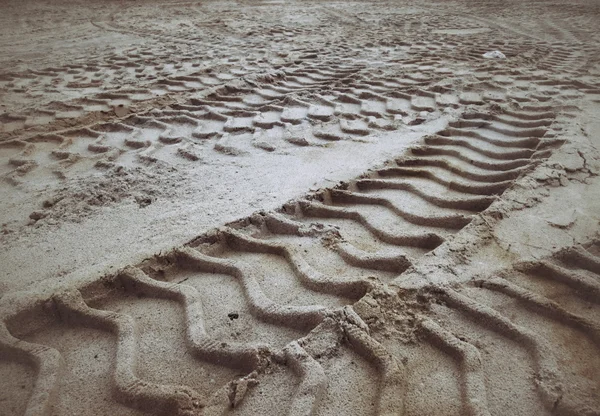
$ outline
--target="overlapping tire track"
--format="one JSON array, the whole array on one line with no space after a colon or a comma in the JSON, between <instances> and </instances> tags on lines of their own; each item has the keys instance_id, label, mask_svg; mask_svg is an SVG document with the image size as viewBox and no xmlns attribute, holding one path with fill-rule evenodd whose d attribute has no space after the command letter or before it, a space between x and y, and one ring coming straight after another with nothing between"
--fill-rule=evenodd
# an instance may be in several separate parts
<instances>
[{"instance_id":1,"label":"overlapping tire track","mask_svg":"<svg viewBox=\"0 0 600 416\"><path fill-rule=\"evenodd\" d=\"M598 334L599 261L597 244L570 248L541 261L517 264L495 276L481 276L465 284L406 290L383 284L400 275L467 225L563 142L551 129L560 106L556 103L594 90L594 85L574 80L559 81L546 73L509 69L497 63L479 63L491 44L486 36L464 39L464 35L486 33L478 22L459 29L435 15L428 23L418 16L403 22L408 32L422 34L435 27L445 30L437 40L405 45L384 63L405 65L405 73L376 72L349 54L329 60L316 58L317 50L302 49L298 62L263 77L231 72L244 80L229 84L230 78L199 74L176 76L159 82L167 92L212 89L204 95L128 117L0 143L8 151L10 168L2 173L16 181L35 168L58 162L53 171L75 164L86 151L101 166L132 156L144 161L158 160L165 149L188 161L199 161L203 154L197 146L229 155L278 150L287 146L320 146L335 140L367 140L374 132L395 129L394 121L418 124L433 111L470 106L459 118L409 151L356 179L290 202L275 212L262 212L200 236L185 246L107 276L87 286L59 291L14 314L8 297L2 299L10 313L4 315L0 329L0 363L26 367L33 373L29 396L13 393L11 407L29 415L75 413L91 407L101 413L138 414L220 414L226 408L242 414L463 414L598 414L597 360ZM529 41L498 43L511 59L529 48L545 70L578 73L588 65L559 45L553 52L546 42ZM477 69L465 73L477 80L460 91L438 82L453 72L444 67L444 59L457 56ZM551 33L569 44L574 40L558 29ZM166 37L157 32L155 36L174 42L198 38ZM362 21L344 13L342 18L360 26ZM457 46L454 52L443 52L447 45ZM428 47L442 54L428 57ZM537 86L535 91L526 90L525 83ZM108 100L132 97L104 96Z\"/></svg>"},{"instance_id":2,"label":"overlapping tire track","mask_svg":"<svg viewBox=\"0 0 600 416\"><path fill-rule=\"evenodd\" d=\"M443 288L436 286L426 287L417 293L399 292L406 302L415 301L427 312L416 315L413 322L419 345L430 344L447 355L458 369L457 384L462 403L460 414L482 415L489 414L500 414L506 411L517 414L550 412L573 415L592 415L598 413L599 404L597 398L598 380L594 376L600 363L596 360L598 345L598 313L594 305L600 300L594 291L590 292L588 286L581 287L582 279L597 286L598 270L597 242L589 245L572 247L561 251L539 262L520 263L493 276L480 276L467 283ZM503 366L510 366L512 385L508 385L502 375L494 370ZM361 315L368 316L369 304L354 306ZM527 384L534 388L535 396L525 392ZM418 361L415 368L409 364L409 372L419 372ZM501 385L507 390L501 395L496 394ZM513 397L519 404L507 402L506 397ZM452 374L452 369L440 370L440 375L448 373ZM415 347L407 346L404 353ZM508 359L507 350L514 356Z\"/></svg>"},{"instance_id":3,"label":"overlapping tire track","mask_svg":"<svg viewBox=\"0 0 600 416\"><path fill-rule=\"evenodd\" d=\"M175 163L201 161L207 147L228 155L242 155L255 152L286 150L295 146L327 146L333 141L347 140L366 141L376 132L396 129L399 125L423 122L423 114L465 105L479 105L491 101L549 100L558 88L563 95L579 90L595 91L595 86L573 81L558 82L546 73L531 77L530 70L510 71L493 63L481 64L481 54L489 48L490 28L471 19L456 16L451 23L436 14L426 21L418 14L407 18L421 23L421 29L411 28L411 35L429 33L430 40L415 42L402 41L391 47L390 40L399 40L385 29L376 35L385 50L379 51L363 39L350 32L351 38L338 39L324 51L305 43L267 64L268 71L258 74L265 65L258 55L242 59L232 58L245 43L227 46L216 73L209 72L211 68L194 71L198 63L191 51L184 52L182 61L176 64L162 63L170 52L144 48L108 56L105 62L90 65L74 64L23 75L34 80L54 74L51 83L72 78L89 78L90 74L115 69L124 78L151 75L157 69L147 68L148 60L161 67L165 78L132 88L124 88L87 95L78 102L56 102L36 116L41 123L57 117L78 117L93 109L111 112L135 102L148 104L157 93L161 100L175 103L171 109L163 104L152 112L143 112L129 117L88 124L86 116L72 129L29 135L24 132L16 138L2 141L2 175L13 183L19 183L24 175L40 166L48 166L49 174L60 179L68 175L72 165L89 160L104 168L125 154L124 161L145 163L159 159ZM480 69L474 76L481 81L469 85L462 94L446 84L454 77L454 71L446 66L448 58L457 63L465 59ZM518 40L499 45L511 59L526 51L533 54L529 60L539 63L550 49L542 43ZM280 42L278 31L258 25L254 33L274 48ZM382 74L367 69L364 58L373 51L381 62ZM513 93L522 83L536 81L541 94ZM168 9L172 12L183 6L193 15L206 13L194 3L177 4ZM27 121L27 116L3 114L6 126ZM302 24L293 26L308 31L332 22L328 18L314 26ZM200 98L181 102L176 97L200 92ZM384 69L393 67L402 62L402 73L390 75ZM465 22L467 33L457 31L455 21ZM128 12L119 11L120 18L126 23ZM366 55L357 50L358 44L365 44ZM478 32L479 37L469 36L469 30ZM67 76L56 79L56 74L66 72ZM279 11L275 9L270 18L277 18ZM7 82L19 74L8 74ZM270 48L256 50L259 55Z\"/></svg>"}]
</instances>

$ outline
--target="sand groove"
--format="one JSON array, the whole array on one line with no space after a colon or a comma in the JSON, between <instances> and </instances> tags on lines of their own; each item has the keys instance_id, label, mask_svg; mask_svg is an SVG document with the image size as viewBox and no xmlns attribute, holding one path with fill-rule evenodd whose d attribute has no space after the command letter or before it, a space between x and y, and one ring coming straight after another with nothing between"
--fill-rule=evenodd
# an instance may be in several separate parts
<instances>
[{"instance_id":1,"label":"sand groove","mask_svg":"<svg viewBox=\"0 0 600 416\"><path fill-rule=\"evenodd\" d=\"M595 393L598 388L598 380L590 373L573 372L571 367L581 365L577 358L579 354L595 353L599 346L598 314L589 305L597 299L570 285L571 280L562 280L567 290L553 286L552 279L553 270L547 266L567 267L572 274L577 273L598 261L598 257L590 252L598 243L588 245L568 248L538 263L516 263L512 269L501 271L499 275L481 276L465 284L445 288L433 287L426 288L418 295L418 299L428 305L430 317L419 317L420 342L431 343L457 361L460 370L463 407L466 414L494 414L499 410L496 395L490 390L495 386L493 370L495 360L502 360L504 355L499 349L513 344L514 354L519 347L528 352L531 367L525 371L534 371L529 381L536 389L542 406L548 411L571 415L597 415L598 403ZM596 369L600 362L593 360L584 364ZM501 337L510 341L505 344L493 346ZM575 263L582 257L588 259L590 263ZM482 333L466 323L471 322L481 328ZM597 268L593 278L598 278ZM514 369L520 373L524 368Z\"/></svg>"},{"instance_id":2,"label":"sand groove","mask_svg":"<svg viewBox=\"0 0 600 416\"><path fill-rule=\"evenodd\" d=\"M429 338L433 344L460 362L461 369L463 374L462 385L464 397L462 399L465 404L466 413L473 416L481 416L490 415L487 405L485 378L482 368L482 358L477 348L470 344L459 339L450 332L445 330L431 319L425 319L420 323L421 329L425 337Z\"/></svg>"},{"instance_id":3,"label":"sand groove","mask_svg":"<svg viewBox=\"0 0 600 416\"><path fill-rule=\"evenodd\" d=\"M117 337L117 346L114 382L116 391L115 395L118 400L134 407L138 407L146 411L171 412L178 415L192 415L200 406L200 399L197 393L185 386L159 385L139 379L134 373L135 361L135 332L133 319L126 315L92 309L86 305L79 293L68 293L55 298L57 308L62 320L72 325L90 326L114 333Z\"/></svg>"},{"instance_id":4,"label":"sand groove","mask_svg":"<svg viewBox=\"0 0 600 416\"><path fill-rule=\"evenodd\" d=\"M27 405L24 414L28 416L33 415L44 415L50 413L53 398L56 393L56 387L58 379L60 375L62 365L60 353L52 348L26 342L12 336L3 322L0 328L0 351L3 357L12 361L23 362L28 365L32 365L37 373L37 377Z\"/></svg>"}]
</instances>

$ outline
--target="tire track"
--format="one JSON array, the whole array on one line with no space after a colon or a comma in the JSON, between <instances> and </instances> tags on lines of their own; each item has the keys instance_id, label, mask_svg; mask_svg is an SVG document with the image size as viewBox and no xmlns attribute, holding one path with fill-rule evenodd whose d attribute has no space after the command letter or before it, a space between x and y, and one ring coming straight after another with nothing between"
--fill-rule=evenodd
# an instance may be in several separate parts
<instances>
[{"instance_id":1,"label":"tire track","mask_svg":"<svg viewBox=\"0 0 600 416\"><path fill-rule=\"evenodd\" d=\"M432 98L435 94L414 95L393 92L392 96L385 96L362 89L353 96L343 92L325 98L313 89L341 82L344 92L352 80L362 78L363 66L333 65L327 62L315 66L310 64L294 72L281 72L281 79L268 79L264 82L248 80L240 85L232 84L219 87L202 99L192 99L183 104L174 104L171 109L156 110L129 116L117 121L103 122L45 134L36 134L26 138L9 140L1 143L9 152L5 176L15 183L28 172L45 165L60 178L76 163L87 160L111 162L125 154L131 154L133 161L143 162L161 160L173 161L171 153L183 163L201 160L208 142L216 152L237 155L314 145L322 148L332 141L349 140L369 142L368 136L378 131L395 129L394 120L401 113L413 119L417 111L435 111L437 107ZM400 88L400 84L390 84L386 89ZM47 152L46 147L52 147L48 155L38 151ZM374 109L381 105L381 110Z\"/></svg>"},{"instance_id":2,"label":"tire track","mask_svg":"<svg viewBox=\"0 0 600 416\"><path fill-rule=\"evenodd\" d=\"M116 338L112 376L104 370L103 388L96 393L96 406L114 400L128 408L157 413L194 414L211 407L221 391L228 390L230 405L244 407L243 396L252 394L255 376L273 371L282 375L290 371L301 380L291 405L304 405L303 412L316 412L323 400L334 400L323 406L338 406L325 385L331 376L326 369L330 355L348 351L361 357L377 371L377 414L389 414L404 408L402 396L406 381L400 359L393 358L384 346L370 336L368 326L347 306L369 293L377 279L387 280L410 267L417 259L469 224L473 213L480 212L546 153L535 154L552 119L545 107L539 111L515 112L486 118L479 115L464 116L438 136L425 138L424 145L411 148L412 156L404 156L349 183L289 203L278 212L262 213L201 236L185 247L123 271L97 284L55 296L51 312L56 322L41 337L25 338L61 346L59 326L64 325L74 331L94 329ZM192 356L184 362L219 375L221 387L207 385L207 378L178 378L176 374L182 363L170 358L171 370L157 372L135 363L159 358L146 341L162 331L152 325L139 327L137 322L150 305L167 325L183 325L185 336L170 337L168 351L188 351ZM485 414L485 401L471 395L481 396L481 372L475 364L477 352L434 323L424 320L420 329L443 351L450 351L467 374L463 376L463 395L472 414ZM73 404L62 378L56 377L53 387L61 392L55 405L64 410ZM337 340L326 357L313 354L322 331ZM61 350L71 374L83 365L76 351ZM161 127L169 121L196 121L192 116L167 115L151 121ZM470 313L478 309L460 297L451 297L455 306ZM240 300L214 304L226 294L240 293ZM244 324L232 335L222 320ZM230 366L244 374L232 385L225 382L233 376ZM127 124L105 125L107 131L124 130ZM11 326L10 331L34 333L40 329L25 330ZM308 332L308 338L296 345L293 340ZM169 312L174 301L184 313ZM528 341L532 351L539 355L539 345ZM541 372L548 366L543 360L537 364ZM518 331L515 336L529 341L526 334ZM503 319L495 318L503 329ZM486 309L485 316L496 317ZM214 366L209 371L203 362ZM46 407L55 404L48 399Z\"/></svg>"},{"instance_id":3,"label":"tire track","mask_svg":"<svg viewBox=\"0 0 600 416\"><path fill-rule=\"evenodd\" d=\"M197 237L192 242L84 286L42 295L18 312L8 296L0 298L4 311L0 327L0 364L21 369L30 384L8 386L9 407L29 415L78 413L91 408L100 413L137 414L365 414L514 415L539 414L598 415L600 318L599 243L569 248L540 261L517 264L492 276L477 276L466 283L407 290L386 284L419 263L419 259L450 240L563 143L556 119L584 94L596 93L598 86L582 76L593 67L573 20L557 23L559 14L526 27L516 11L483 2L472 3L473 15L503 14L501 18L459 16L460 10L401 12L391 6L384 14L303 5L302 16L318 15L315 23L287 24L274 4L256 4L248 15L224 5L212 17L194 3L172 3L163 17L176 23L180 6L196 18L200 33L166 24L127 26L136 19L128 10L98 26L126 33L147 35L171 47L138 49L110 55L89 65L73 65L0 75L1 90L21 94L29 88L70 88L83 98L53 102L32 112L0 114L3 130L16 132L0 144L0 176L17 186L35 170L47 169L62 181L78 163L91 163L97 167L158 162L201 163L204 157L257 155L311 146L325 149L334 142L355 141L368 144L377 134L423 123L447 111L458 115L443 129L399 156L353 180L306 195L274 211L260 212ZM143 110L87 122L86 113L132 107L136 102L147 105ZM507 55L508 61L484 61L480 55L497 47ZM219 64L199 70L197 55L217 50L209 59ZM136 86L97 92L98 81ZM175 46L184 44L181 63L168 63ZM321 36L326 30L332 38L303 41L301 35ZM73 128L57 128L62 120L71 119ZM33 125L50 125L49 132L39 133ZM580 12L569 7L566 18ZM363 26L373 29L365 39ZM555 5L539 4L535 10Z\"/></svg>"},{"instance_id":4,"label":"tire track","mask_svg":"<svg viewBox=\"0 0 600 416\"><path fill-rule=\"evenodd\" d=\"M121 158L127 163L145 163L159 160L177 164L201 161L208 148L227 155L240 155L279 151L306 146L324 147L333 141L349 140L369 143L371 136L380 131L394 130L405 124L418 124L424 121L423 114L435 117L438 111L454 104L445 100L442 94L419 90L412 94L400 93L401 84L384 76L381 87L374 81L365 89L347 88L353 85L360 86L363 68L323 65L328 70L315 78L312 72L300 71L309 84L290 84L290 79L299 80L283 73L280 80L271 80L266 83L248 81L243 85L225 85L202 99L191 99L185 104L174 104L171 109L155 110L126 117L118 121L97 123L86 126L2 142L2 146L9 151L5 176L12 182L19 182L22 176L38 167L46 165L59 178L66 176L72 165L84 161L101 161L102 166ZM478 148L483 154L496 159L509 156L494 151L494 146L521 147L531 145L543 129L528 131L521 129L518 134L534 136L519 142L515 140L510 143L478 136L478 132L468 132L469 138L454 139L457 145L474 148L470 139L480 139L489 143L490 150ZM324 96L311 90L315 86L340 82L344 82L338 92ZM427 143L440 144L455 144L448 138L454 135L450 127L445 133L446 137L431 137ZM507 128L509 136L514 132L496 121L495 133L500 133L499 128ZM38 146L44 151L51 146L50 154L39 154L37 161ZM533 152L520 149L520 156L529 157ZM527 125L527 121L512 122L519 126ZM544 125L549 121L539 117L538 123ZM458 126L475 121L459 121Z\"/></svg>"}]
</instances>

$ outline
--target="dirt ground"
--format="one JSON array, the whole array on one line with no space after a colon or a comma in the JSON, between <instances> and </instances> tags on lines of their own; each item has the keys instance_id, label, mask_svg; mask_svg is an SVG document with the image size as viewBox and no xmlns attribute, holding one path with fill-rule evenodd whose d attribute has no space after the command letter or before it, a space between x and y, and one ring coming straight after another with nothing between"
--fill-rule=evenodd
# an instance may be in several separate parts
<instances>
[{"instance_id":1,"label":"dirt ground","mask_svg":"<svg viewBox=\"0 0 600 416\"><path fill-rule=\"evenodd\" d=\"M153 1L3 0L0 11L0 415L447 415L600 415L600 1L569 2L497 0L335 2L331 1Z\"/></svg>"}]
</instances>

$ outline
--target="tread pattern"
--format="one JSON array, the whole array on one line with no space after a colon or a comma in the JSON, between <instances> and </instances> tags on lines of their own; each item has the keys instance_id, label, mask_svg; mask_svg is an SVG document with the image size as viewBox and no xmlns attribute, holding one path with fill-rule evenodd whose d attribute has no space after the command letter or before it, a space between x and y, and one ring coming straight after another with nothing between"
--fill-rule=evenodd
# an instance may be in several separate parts
<instances>
[{"instance_id":1,"label":"tread pattern","mask_svg":"<svg viewBox=\"0 0 600 416\"><path fill-rule=\"evenodd\" d=\"M520 262L491 276L478 276L463 283L400 290L402 274L461 231L562 144L561 124L582 97L599 97L599 57L597 11L582 6L532 3L528 12L544 16L530 21L519 15L524 9L481 1L470 2L465 14L459 4L416 7L409 12L396 4L360 11L347 5L248 3L212 5L178 1L169 4L157 18L153 5L134 4L96 16L59 36L50 32L48 43L86 31L126 40L132 47L107 48L90 61L87 52L67 63L40 62L28 69L0 70L0 97L9 101L0 117L0 177L12 186L24 186L38 174L63 183L78 169L129 166L190 166L207 161L326 149L350 142L368 146L384 134L395 134L442 117L452 118L447 127L355 179L305 195L274 211L260 212L202 235L188 244L88 284L51 293L14 315L8 298L0 297L0 306L12 310L0 319L0 367L23 368L30 385L8 387L10 401L0 400L0 413L16 409L27 415L72 414L91 409L107 414L281 414L302 415L359 414L396 415L427 414L462 415L599 415L600 243L581 244L534 262ZM0 52L9 51L29 22L0 43ZM506 54L507 61L485 60L481 55L495 48Z\"/></svg>"},{"instance_id":2,"label":"tread pattern","mask_svg":"<svg viewBox=\"0 0 600 416\"><path fill-rule=\"evenodd\" d=\"M146 380L135 371L140 340L134 317L126 314L111 312L112 304L134 305L147 298L173 301L183 306L185 334L182 348L191 352L199 364L207 362L220 367L232 367L248 374L287 366L301 380L290 409L309 413L317 411L319 402L326 396L327 373L317 357L310 353L314 341L295 342L292 334L328 332L378 371L377 414L396 414L406 406L400 393L407 383L401 362L369 334L370 328L347 305L366 296L375 286L367 276L377 276L384 280L407 269L417 257L433 249L469 223L473 214L483 210L533 163L545 154L538 150L550 120L545 109L541 116L536 111L511 113L511 117L547 127L532 128L499 116L492 121L466 116L436 137L449 138L453 144L432 142L430 137L411 151L413 156L402 157L350 183L322 191L286 205L278 212L262 213L199 237L189 245L135 267L126 268L101 286L96 285L57 295L54 300L58 324L70 327L94 328L115 335L117 342L113 380L116 400L127 407L144 411L192 414L210 406L217 392L198 387ZM266 345L251 339L221 341L219 336L208 335L208 324L201 288L207 288L198 279L202 274L221 282L224 277L233 278L254 326L259 324L289 329L281 342ZM478 351L432 320L421 320L420 329L439 348L455 357L465 372L462 383L466 407L471 414L487 414ZM543 344L490 310L473 304L457 292L445 291L446 302L468 313L478 313L502 330L511 330L515 339L524 341L536 358L537 371L543 381L540 386L547 403L557 398L555 390L545 390L546 382L557 379L552 362L548 365ZM281 276L272 281L272 272L288 274L295 289L293 298L277 289ZM243 397L251 391L252 383L243 382L243 390L231 389L228 397L232 406L243 406ZM496 159L475 150L487 145L497 147ZM364 235L370 235L371 247L359 248ZM324 272L333 265L338 265L341 275ZM228 313L230 321L239 320L239 311ZM410 207L414 196L418 196L417 207ZM71 370L80 363L66 362ZM377 223L383 219L388 221L385 228ZM516 153L504 149L524 149Z\"/></svg>"}]
</instances>

